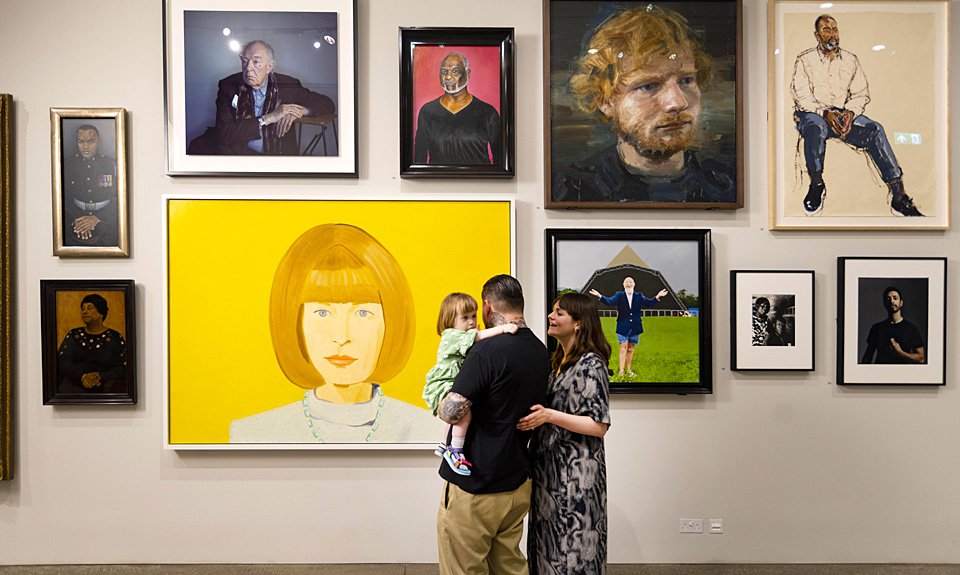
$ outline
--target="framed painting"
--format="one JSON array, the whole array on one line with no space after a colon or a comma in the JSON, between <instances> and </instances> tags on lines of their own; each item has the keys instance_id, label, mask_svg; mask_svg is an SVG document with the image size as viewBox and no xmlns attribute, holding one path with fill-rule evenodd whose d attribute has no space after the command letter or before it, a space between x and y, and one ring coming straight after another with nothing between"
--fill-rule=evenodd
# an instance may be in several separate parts
<instances>
[{"instance_id":1,"label":"framed painting","mask_svg":"<svg viewBox=\"0 0 960 575\"><path fill-rule=\"evenodd\" d=\"M167 175L185 175L358 177L357 109L357 21L356 0L277 0L268 4L246 0L164 0L164 63Z\"/></svg>"},{"instance_id":2,"label":"framed painting","mask_svg":"<svg viewBox=\"0 0 960 575\"><path fill-rule=\"evenodd\" d=\"M814 270L732 270L730 274L731 314L730 318L731 334L731 369L737 371L759 370L770 371L814 371L815 343L815 303Z\"/></svg>"},{"instance_id":3,"label":"framed painting","mask_svg":"<svg viewBox=\"0 0 960 575\"><path fill-rule=\"evenodd\" d=\"M399 28L400 59L401 126L400 145L400 175L404 178L445 177L480 177L511 178L515 175L514 82L514 28Z\"/></svg>"},{"instance_id":4,"label":"framed painting","mask_svg":"<svg viewBox=\"0 0 960 575\"><path fill-rule=\"evenodd\" d=\"M949 164L949 3L945 0L874 1L850 0L825 4L818 1L768 0L769 221L771 229L829 229L940 230L949 228L950 169Z\"/></svg>"},{"instance_id":5,"label":"framed painting","mask_svg":"<svg viewBox=\"0 0 960 575\"><path fill-rule=\"evenodd\" d=\"M446 426L428 410L422 396L426 374L434 364L440 338L436 330L441 301L450 292L464 292L478 300L483 283L492 276L514 270L514 206L508 199L471 201L216 199L168 197L166 201L166 343L167 389L165 446L174 449L377 449L434 448ZM451 221L484 221L484 235L470 234L450 242ZM244 222L259 220L269 234L251 235Z\"/></svg>"},{"instance_id":6,"label":"framed painting","mask_svg":"<svg viewBox=\"0 0 960 575\"><path fill-rule=\"evenodd\" d=\"M838 262L838 338L837 383L843 385L945 385L946 366L947 259L943 257L839 257Z\"/></svg>"},{"instance_id":7,"label":"framed painting","mask_svg":"<svg viewBox=\"0 0 960 575\"><path fill-rule=\"evenodd\" d=\"M711 283L710 229L546 229L545 233L547 272L547 304L550 309L555 299L565 292L576 291L596 297L603 331L612 349L610 361L610 391L627 393L712 394ZM553 350L557 344L552 338L547 345Z\"/></svg>"},{"instance_id":8,"label":"framed painting","mask_svg":"<svg viewBox=\"0 0 960 575\"><path fill-rule=\"evenodd\" d=\"M136 322L135 285L133 280L41 280L41 326L44 405L83 404L137 404L136 372Z\"/></svg>"},{"instance_id":9,"label":"framed painting","mask_svg":"<svg viewBox=\"0 0 960 575\"><path fill-rule=\"evenodd\" d=\"M544 200L546 208L686 208L735 209L743 206L742 47L741 0L637 2L593 0L543 0L545 185Z\"/></svg>"},{"instance_id":10,"label":"framed painting","mask_svg":"<svg viewBox=\"0 0 960 575\"><path fill-rule=\"evenodd\" d=\"M9 480L13 478L13 428L12 395L13 375L12 362L13 342L12 321L14 312L12 275L13 257L11 245L13 237L12 205L13 191L12 179L13 153L13 97L8 94L0 94L0 480Z\"/></svg>"},{"instance_id":11,"label":"framed painting","mask_svg":"<svg viewBox=\"0 0 960 575\"><path fill-rule=\"evenodd\" d=\"M97 108L91 109L51 108L51 122L54 255L61 257L129 257L128 205L125 114L124 108Z\"/></svg>"}]
</instances>

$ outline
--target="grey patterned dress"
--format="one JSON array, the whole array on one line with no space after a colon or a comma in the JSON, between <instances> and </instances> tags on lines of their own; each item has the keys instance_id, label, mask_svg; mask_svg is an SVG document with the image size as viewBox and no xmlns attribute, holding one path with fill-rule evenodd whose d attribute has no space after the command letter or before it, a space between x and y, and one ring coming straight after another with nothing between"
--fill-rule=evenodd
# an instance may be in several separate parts
<instances>
[{"instance_id":1,"label":"grey patterned dress","mask_svg":"<svg viewBox=\"0 0 960 575\"><path fill-rule=\"evenodd\" d=\"M603 575L606 571L607 548L606 477L604 446L602 438L574 433L552 424L545 424L536 429L531 445L533 464L533 484L528 535L528 559L531 575ZM610 424L607 366L597 354L588 353L560 375L551 374L546 402L547 407L575 415L585 415L598 422Z\"/></svg>"}]
</instances>

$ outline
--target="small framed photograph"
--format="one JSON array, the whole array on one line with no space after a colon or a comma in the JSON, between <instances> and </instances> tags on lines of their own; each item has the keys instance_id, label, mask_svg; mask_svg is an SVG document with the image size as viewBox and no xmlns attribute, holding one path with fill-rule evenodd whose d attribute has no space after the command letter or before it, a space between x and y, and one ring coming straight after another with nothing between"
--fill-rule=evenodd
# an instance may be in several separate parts
<instances>
[{"instance_id":1,"label":"small framed photograph","mask_svg":"<svg viewBox=\"0 0 960 575\"><path fill-rule=\"evenodd\" d=\"M515 173L514 89L514 28L400 28L400 172L401 178L467 177L513 178Z\"/></svg>"},{"instance_id":2,"label":"small framed photograph","mask_svg":"<svg viewBox=\"0 0 960 575\"><path fill-rule=\"evenodd\" d=\"M51 108L54 255L62 257L129 257L128 206L125 124L125 110L121 108L97 108L91 109Z\"/></svg>"},{"instance_id":3,"label":"small framed photograph","mask_svg":"<svg viewBox=\"0 0 960 575\"><path fill-rule=\"evenodd\" d=\"M44 405L67 404L136 404L137 395L136 376L136 352L135 285L133 280L41 280L41 314L43 385L43 401Z\"/></svg>"},{"instance_id":4,"label":"small framed photograph","mask_svg":"<svg viewBox=\"0 0 960 575\"><path fill-rule=\"evenodd\" d=\"M945 257L839 257L838 262L838 338L837 383L843 385L944 385L946 370L947 262Z\"/></svg>"},{"instance_id":5,"label":"small framed photograph","mask_svg":"<svg viewBox=\"0 0 960 575\"><path fill-rule=\"evenodd\" d=\"M755 370L778 371L814 371L815 337L815 317L814 270L732 270L730 274L731 312L731 369L740 371Z\"/></svg>"},{"instance_id":6,"label":"small framed photograph","mask_svg":"<svg viewBox=\"0 0 960 575\"><path fill-rule=\"evenodd\" d=\"M167 175L181 175L358 177L357 104L357 35L356 0L277 0L267 3L244 0L164 0L164 71L166 114Z\"/></svg>"},{"instance_id":7,"label":"small framed photograph","mask_svg":"<svg viewBox=\"0 0 960 575\"><path fill-rule=\"evenodd\" d=\"M602 328L612 350L610 361L610 391L626 393L712 394L711 283L710 229L546 229L547 305L550 310L555 299L566 292L575 291L597 297ZM551 338L548 345L552 351L558 343Z\"/></svg>"},{"instance_id":8,"label":"small framed photograph","mask_svg":"<svg viewBox=\"0 0 960 575\"><path fill-rule=\"evenodd\" d=\"M13 107L13 97L8 94L0 94L0 480L9 480L13 478L13 452L12 395L13 373L11 362L14 347L12 325L12 318L16 308L13 300L11 231L12 225L11 201L13 197L12 177Z\"/></svg>"},{"instance_id":9,"label":"small framed photograph","mask_svg":"<svg viewBox=\"0 0 960 575\"><path fill-rule=\"evenodd\" d=\"M677 1L543 0L545 208L652 208L733 209L743 207L743 117L742 0Z\"/></svg>"},{"instance_id":10,"label":"small framed photograph","mask_svg":"<svg viewBox=\"0 0 960 575\"><path fill-rule=\"evenodd\" d=\"M950 76L948 68L950 37L950 3L946 0L850 1L825 4L818 0L768 0L769 216L771 229L851 230L855 229L946 230L950 223Z\"/></svg>"}]
</instances>

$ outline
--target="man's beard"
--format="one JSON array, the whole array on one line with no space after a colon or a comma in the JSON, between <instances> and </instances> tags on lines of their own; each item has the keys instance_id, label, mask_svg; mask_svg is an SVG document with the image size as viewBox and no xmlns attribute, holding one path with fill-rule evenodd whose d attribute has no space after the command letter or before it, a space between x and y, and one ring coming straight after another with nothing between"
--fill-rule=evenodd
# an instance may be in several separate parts
<instances>
[{"instance_id":1,"label":"man's beard","mask_svg":"<svg viewBox=\"0 0 960 575\"><path fill-rule=\"evenodd\" d=\"M453 95L458 93L467 87L468 81L465 81L461 84L455 84L453 88L448 88L446 85L442 84L443 90L444 88L445 93Z\"/></svg>"},{"instance_id":2,"label":"man's beard","mask_svg":"<svg viewBox=\"0 0 960 575\"><path fill-rule=\"evenodd\" d=\"M665 159L685 150L690 146L696 134L698 125L697 119L693 115L686 112L680 112L671 116L661 116L656 119L655 125L662 125L674 122L690 122L689 126L683 129L666 136L656 135L656 129L646 130L646 125L632 131L619 124L620 137L630 145L641 156L653 159Z\"/></svg>"}]
</instances>

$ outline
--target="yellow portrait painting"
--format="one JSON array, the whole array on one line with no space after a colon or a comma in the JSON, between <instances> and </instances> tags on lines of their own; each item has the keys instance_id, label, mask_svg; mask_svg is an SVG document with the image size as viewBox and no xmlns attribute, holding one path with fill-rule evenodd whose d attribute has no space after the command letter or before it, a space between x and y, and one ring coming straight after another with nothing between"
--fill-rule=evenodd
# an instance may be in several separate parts
<instances>
[{"instance_id":1,"label":"yellow portrait painting","mask_svg":"<svg viewBox=\"0 0 960 575\"><path fill-rule=\"evenodd\" d=\"M414 447L441 441L443 426L421 399L426 375L435 362L439 340L435 329L441 301L450 292L464 292L479 300L482 284L493 275L513 272L513 204L509 201L268 200L175 198L167 198L167 445L176 448L203 447Z\"/></svg>"}]
</instances>

